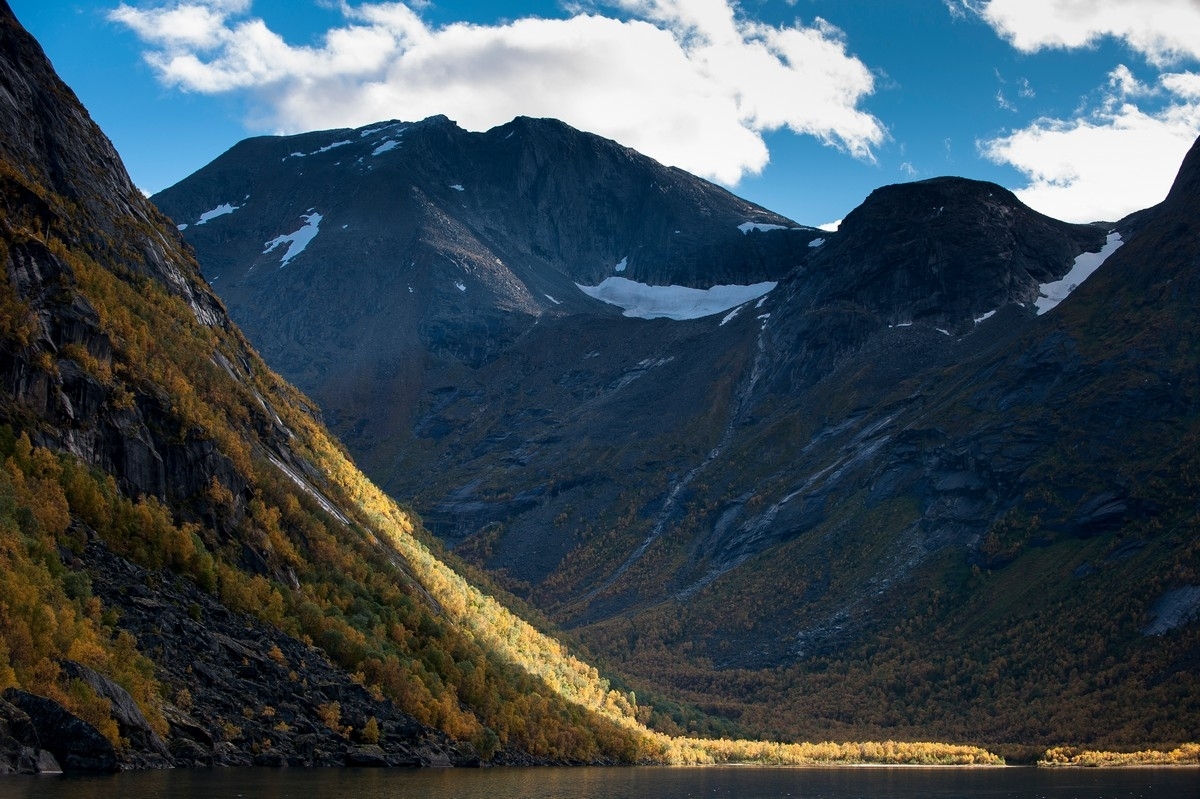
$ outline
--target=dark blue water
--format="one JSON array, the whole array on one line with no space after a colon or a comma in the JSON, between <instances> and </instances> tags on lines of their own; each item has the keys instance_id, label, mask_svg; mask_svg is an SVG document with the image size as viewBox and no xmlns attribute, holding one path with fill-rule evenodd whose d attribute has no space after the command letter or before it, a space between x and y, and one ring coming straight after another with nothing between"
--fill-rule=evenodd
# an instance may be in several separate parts
<instances>
[{"instance_id":1,"label":"dark blue water","mask_svg":"<svg viewBox=\"0 0 1200 799\"><path fill-rule=\"evenodd\" d=\"M828 768L711 767L691 768L638 767L634 768L503 768L476 770L254 769L184 770L122 774L108 777L0 777L0 797L18 799L431 799L775 799L779 797L821 799L1200 799L1200 769L1051 770L1030 768Z\"/></svg>"}]
</instances>

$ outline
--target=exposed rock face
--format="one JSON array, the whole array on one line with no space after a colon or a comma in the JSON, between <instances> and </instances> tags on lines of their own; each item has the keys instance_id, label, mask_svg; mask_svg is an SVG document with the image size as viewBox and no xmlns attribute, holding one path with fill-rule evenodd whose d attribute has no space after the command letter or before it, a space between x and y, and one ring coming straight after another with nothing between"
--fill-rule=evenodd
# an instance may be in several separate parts
<instances>
[{"instance_id":1,"label":"exposed rock face","mask_svg":"<svg viewBox=\"0 0 1200 799\"><path fill-rule=\"evenodd\" d=\"M5 699L0 699L0 774L49 774L62 773L62 768L51 751L41 747L41 742L36 729L27 713Z\"/></svg>"},{"instance_id":2,"label":"exposed rock face","mask_svg":"<svg viewBox=\"0 0 1200 799\"><path fill-rule=\"evenodd\" d=\"M902 337L885 344L887 328L919 327L949 338L975 333L977 325L1004 309L1008 327L1019 324L1019 308L1031 312L1041 286L1066 274L1079 254L1099 251L1105 241L1105 227L1065 224L1032 211L1007 190L994 184L955 178L939 178L889 186L876 190L842 222L837 235L830 238L807 265L788 276L769 302L775 312L768 327L766 346L773 351L766 366L774 389L789 393L809 387L846 359L854 357L868 340L880 336L891 367L909 375L927 365L929 345Z\"/></svg>"},{"instance_id":3,"label":"exposed rock face","mask_svg":"<svg viewBox=\"0 0 1200 799\"><path fill-rule=\"evenodd\" d=\"M166 767L173 763L167 745L150 724L134 700L125 689L109 678L82 664L70 660L62 663L64 674L70 679L79 680L91 688L97 696L109 702L113 718L117 722L121 736L129 741L142 767Z\"/></svg>"},{"instance_id":4,"label":"exposed rock face","mask_svg":"<svg viewBox=\"0 0 1200 799\"><path fill-rule=\"evenodd\" d=\"M139 393L131 405L115 402L110 388L80 366L68 364L56 374L34 369L27 359L39 349L55 353L74 346L102 363L112 360L112 344L99 328L97 312L81 295L59 289L75 280L70 265L39 241L26 239L8 246L9 277L18 297L38 307L28 348L21 352L0 352L0 385L42 423L38 442L70 451L116 477L129 493L182 501L194 497L214 475L236 487L240 481L230 463L192 431L179 436L170 413L170 398L161 393ZM185 302L204 325L231 326L215 296L198 281L191 264L175 242L168 242L160 231L168 222L133 186L109 141L86 115L69 89L51 72L40 48L4 7L0 16L0 47L5 58L0 73L0 116L4 121L0 152L30 179L73 203L70 225L95 258L108 257L167 286ZM0 188L8 199L7 224L40 231L63 221L62 212L29 195L12 176L0 175Z\"/></svg>"},{"instance_id":5,"label":"exposed rock face","mask_svg":"<svg viewBox=\"0 0 1200 799\"><path fill-rule=\"evenodd\" d=\"M788 523L739 518L737 496L763 490L754 480L732 495L692 496L697 478L729 469L721 456L749 444L748 429L777 420L775 408L815 407L806 393L852 361L873 366L861 389L878 395L931 363L950 362L1029 322L1040 284L1065 275L1077 255L1104 243L1103 228L1062 223L1032 212L999 185L949 178L880 188L833 233L801 228L607 142L547 120L520 119L485 134L467 134L442 117L424 121L244 142L192 177L154 198L181 221L219 291L275 364L309 391L374 477L400 498L415 494L430 526L452 545L473 538L468 551L523 584L539 585L561 571L565 558L592 534L583 519L617 519L635 501L648 545L678 521L687 500L725 503L724 518L655 595L696 589L695 569L713 559L718 574L787 539ZM700 286L777 279L780 285L763 299L710 318L678 322L623 319L586 298L572 285L530 283L563 277L591 284L617 274L646 281ZM259 247L279 220L278 199L326 211L321 224L335 229L322 248L324 232L284 266ZM558 602L611 590L642 555L633 537L612 563L555 591ZM478 287L437 267L460 258L469 240L481 275L513 270L499 285L524 287L530 302ZM779 446L755 474L794 467L795 452ZM1004 321L958 345L950 334L973 333L977 320L999 311ZM643 591L573 618L594 620L623 609ZM809 527L822 522L824 499L811 497L802 515ZM416 191L439 208L434 217L411 201ZM461 287L423 294L437 279ZM205 219L205 210L237 208ZM394 303L418 303L403 314Z\"/></svg>"},{"instance_id":6,"label":"exposed rock face","mask_svg":"<svg viewBox=\"0 0 1200 799\"><path fill-rule=\"evenodd\" d=\"M840 224L839 235L820 251L805 281L822 283L830 298L842 299L879 313L889 325L924 321L960 334L972 331L979 316L1011 304L1033 305L1040 285L1059 278L1081 252L1099 250L1104 241L1105 228L1064 223L1034 212L999 185L956 178L939 178L889 186L876 190Z\"/></svg>"}]
</instances>

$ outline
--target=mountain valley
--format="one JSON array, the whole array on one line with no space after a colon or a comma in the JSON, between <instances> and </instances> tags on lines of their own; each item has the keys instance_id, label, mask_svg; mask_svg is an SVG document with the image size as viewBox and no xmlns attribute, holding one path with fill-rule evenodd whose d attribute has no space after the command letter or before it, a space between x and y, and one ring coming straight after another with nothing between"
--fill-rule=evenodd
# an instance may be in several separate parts
<instances>
[{"instance_id":1,"label":"mountain valley","mask_svg":"<svg viewBox=\"0 0 1200 799\"><path fill-rule=\"evenodd\" d=\"M879 188L832 233L794 223L601 139L549 120L519 119L484 133L469 133L444 118L244 142L153 200L179 223L214 287L266 358L316 400L325 419L377 484L416 509L445 545L548 616L654 696L680 697L753 733L784 737L937 737L998 743L1182 741L1196 737L1195 603L1176 604L1197 586L1192 441L1196 431L1195 334L1187 320L1196 238L1195 148L1165 203L1112 224L1069 225L1035 213L998 185L948 177ZM320 218L321 232L284 255L270 245L307 215ZM655 723L678 732L689 720L662 712ZM1155 621L1164 606L1179 607L1166 629Z\"/></svg>"},{"instance_id":2,"label":"mountain valley","mask_svg":"<svg viewBox=\"0 0 1200 799\"><path fill-rule=\"evenodd\" d=\"M245 141L177 185L148 199L133 185L113 147L2 0L0 6L0 448L0 772L90 772L193 766L446 766L649 763L981 763L1070 760L1075 748L1167 749L1200 739L1200 493L1200 357L1194 316L1200 294L1200 141L1161 204L1112 223L1070 224L1039 215L999 185L949 177L878 188L832 232L797 223L679 170L554 120L522 118L477 134L443 117ZM1195 743L1162 756L1195 762Z\"/></svg>"}]
</instances>

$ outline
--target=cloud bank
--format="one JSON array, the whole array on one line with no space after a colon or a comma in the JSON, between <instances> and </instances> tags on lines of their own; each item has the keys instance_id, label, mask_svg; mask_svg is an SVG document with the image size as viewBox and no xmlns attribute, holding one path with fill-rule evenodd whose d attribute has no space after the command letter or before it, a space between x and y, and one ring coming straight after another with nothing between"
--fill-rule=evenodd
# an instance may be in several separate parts
<instances>
[{"instance_id":1,"label":"cloud bank","mask_svg":"<svg viewBox=\"0 0 1200 799\"><path fill-rule=\"evenodd\" d=\"M1012 165L1027 177L1029 184L1015 192L1023 201L1042 212L1069 221L1113 220L1163 200L1188 148L1200 134L1200 74L1190 71L1168 72L1166 68L1200 60L1200 4L1192 0L1043 0L1034 4L1023 0L947 1L952 13L977 15L1017 49L1030 54L1045 49L1088 48L1107 36L1116 39L1159 72L1155 83L1140 83L1125 64L1114 67L1098 98L1072 119L1043 118L1003 136L980 142L981 153L993 161Z\"/></svg>"},{"instance_id":2,"label":"cloud bank","mask_svg":"<svg viewBox=\"0 0 1200 799\"><path fill-rule=\"evenodd\" d=\"M770 157L762 134L782 129L813 137L867 161L888 136L881 122L859 106L875 90L872 73L847 51L842 32L818 18L811 26L774 27L742 17L729 0L611 0L603 5L611 14L581 12L564 19L525 18L498 25L459 23L436 27L423 21L417 2L340 4L345 24L328 31L318 46L292 46L252 13L251 0L178 0L169 5L136 7L122 3L109 17L134 31L148 48L145 57L163 84L209 95L242 91L252 97L256 110L251 126L284 133L334 127L354 127L389 118L413 120L444 113L469 130L486 130L519 115L551 117L616 140L663 162L733 186L744 175L761 171Z\"/></svg>"}]
</instances>

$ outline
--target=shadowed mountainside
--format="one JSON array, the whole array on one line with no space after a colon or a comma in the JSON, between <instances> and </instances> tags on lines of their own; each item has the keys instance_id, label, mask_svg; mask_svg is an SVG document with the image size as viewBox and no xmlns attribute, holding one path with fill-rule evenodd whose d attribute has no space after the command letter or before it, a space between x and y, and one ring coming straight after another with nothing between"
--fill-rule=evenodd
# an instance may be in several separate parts
<instances>
[{"instance_id":1,"label":"shadowed mountainside","mask_svg":"<svg viewBox=\"0 0 1200 799\"><path fill-rule=\"evenodd\" d=\"M1199 715L1191 674L1196 644L1196 491L1190 477L1195 426L1195 331L1186 323L1197 230L1194 152L1167 202L1112 225L1069 225L1033 212L998 185L948 177L878 189L832 233L796 225L614 145L552 121L520 119L478 135L436 119L247 141L154 199L183 226L211 281L271 361L317 400L331 425L391 495L412 501L441 540L573 632L642 687L683 696L708 712L770 735L792 736L949 737L1007 743L1167 744L1195 738ZM650 287L774 284L766 293L670 318L633 318L593 299L596 285L619 276ZM322 218L301 250L270 247L312 213ZM660 713L658 723L686 727L687 717ZM1080 269L1104 262L1085 283Z\"/></svg>"}]
</instances>

